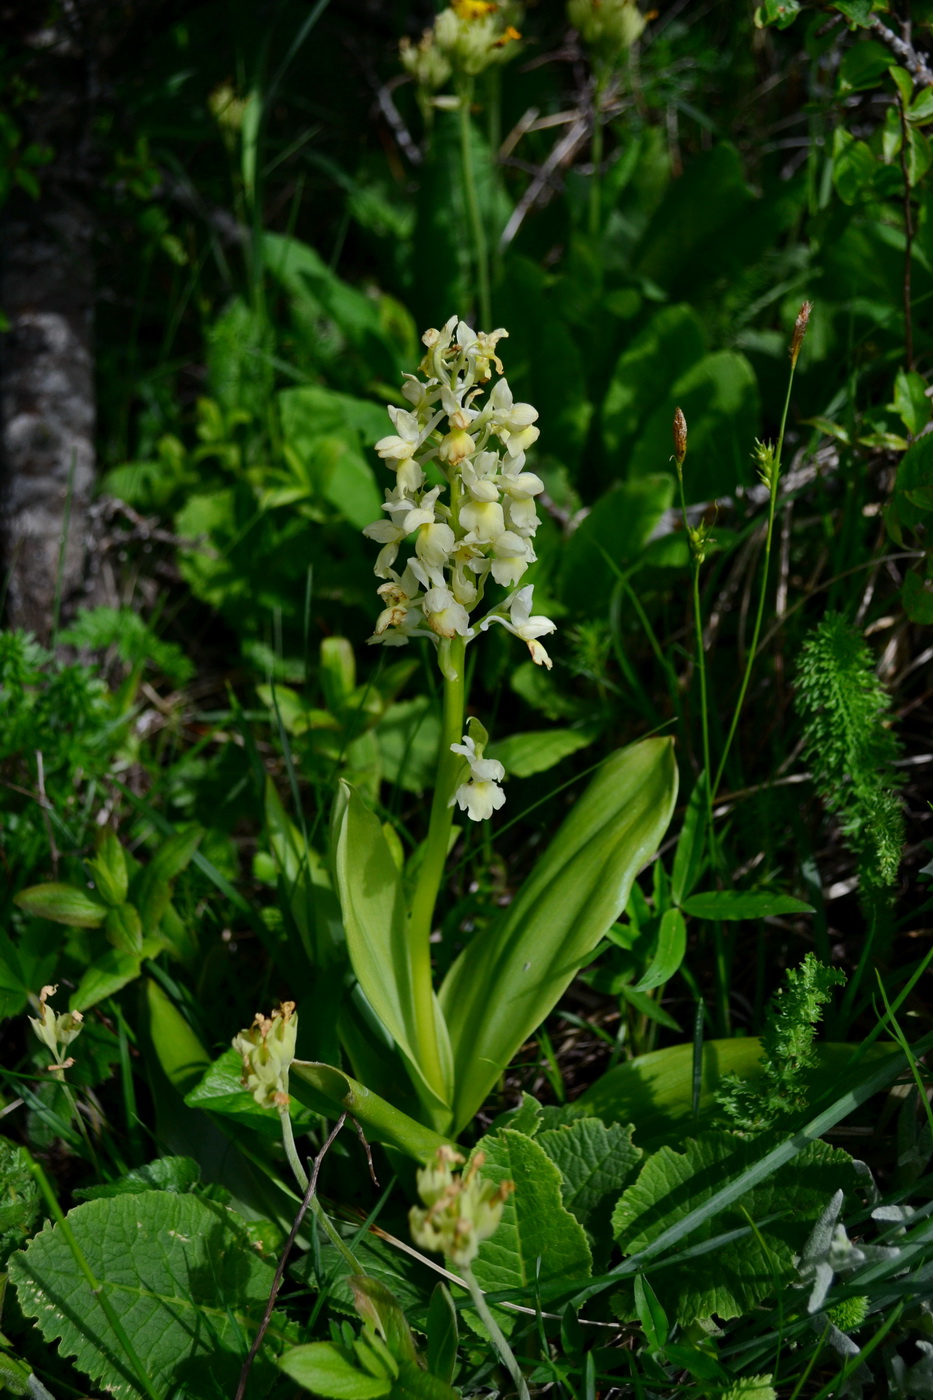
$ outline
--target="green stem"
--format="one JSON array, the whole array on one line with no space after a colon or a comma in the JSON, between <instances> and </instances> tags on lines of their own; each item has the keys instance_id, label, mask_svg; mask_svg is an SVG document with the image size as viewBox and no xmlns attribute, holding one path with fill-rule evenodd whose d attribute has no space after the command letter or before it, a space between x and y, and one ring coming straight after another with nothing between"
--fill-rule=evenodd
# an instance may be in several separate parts
<instances>
[{"instance_id":1,"label":"green stem","mask_svg":"<svg viewBox=\"0 0 933 1400\"><path fill-rule=\"evenodd\" d=\"M718 868L718 850L714 825L713 798L710 780L711 769L707 680L699 583L700 561L691 541L692 589L696 646L696 661L700 685L702 735L708 840L711 864L714 871ZM720 1029L724 1035L728 1035L730 1027L728 988L728 973L721 921L713 921L713 931L717 1010ZM685 530L689 531L689 525L682 470L679 466L678 479L682 512Z\"/></svg>"},{"instance_id":2,"label":"green stem","mask_svg":"<svg viewBox=\"0 0 933 1400\"><path fill-rule=\"evenodd\" d=\"M365 1272L327 1215L315 1193L310 1200L310 1209L326 1235L344 1259L353 1274L359 1274ZM290 1115L287 1107L279 1110L284 1147L289 1164L302 1193L308 1193L309 1178L299 1158L293 1132Z\"/></svg>"},{"instance_id":3,"label":"green stem","mask_svg":"<svg viewBox=\"0 0 933 1400\"><path fill-rule=\"evenodd\" d=\"M492 319L488 259L485 233L480 212L473 169L471 131L471 109L473 93L473 79L464 79L459 86L459 114L462 176L467 215L470 226L476 272L479 304L479 320L483 329L492 329Z\"/></svg>"},{"instance_id":4,"label":"green stem","mask_svg":"<svg viewBox=\"0 0 933 1400\"><path fill-rule=\"evenodd\" d=\"M40 1165L30 1158L28 1167L61 1231L79 1271L84 1277L94 1295L97 1299L118 1342L122 1348L141 1387L151 1400L162 1400L133 1346L106 1293L107 1284L97 1280L71 1228Z\"/></svg>"},{"instance_id":5,"label":"green stem","mask_svg":"<svg viewBox=\"0 0 933 1400\"><path fill-rule=\"evenodd\" d=\"M591 155L593 171L589 195L589 231L593 238L598 237L601 225L601 168L603 156L603 129L601 119L602 98L605 86L605 75L601 73L596 76L593 95L593 126L591 146Z\"/></svg>"},{"instance_id":6,"label":"green stem","mask_svg":"<svg viewBox=\"0 0 933 1400\"><path fill-rule=\"evenodd\" d=\"M714 801L720 785L743 706L756 656L762 623L767 591L770 557L774 528L774 522L786 423L790 400L795 368L792 362L781 422L777 448L774 457L771 473L769 506L760 591L753 634L740 690L725 744L710 792L710 802Z\"/></svg>"},{"instance_id":7,"label":"green stem","mask_svg":"<svg viewBox=\"0 0 933 1400\"><path fill-rule=\"evenodd\" d=\"M433 928L434 912L446 865L453 819L452 801L463 760L451 751L451 744L460 743L463 735L465 700L465 638L456 636L441 643L444 670L442 727L429 827L409 914L409 942L413 997L422 1070L443 1098L444 1089L436 1035L430 939Z\"/></svg>"},{"instance_id":8,"label":"green stem","mask_svg":"<svg viewBox=\"0 0 933 1400\"><path fill-rule=\"evenodd\" d=\"M528 1387L517 1361L504 1335L499 1327L473 1274L468 1264L461 1269L461 1275L469 1290L475 1308L487 1330L500 1357L510 1374L516 1386L520 1400L530 1400Z\"/></svg>"}]
</instances>

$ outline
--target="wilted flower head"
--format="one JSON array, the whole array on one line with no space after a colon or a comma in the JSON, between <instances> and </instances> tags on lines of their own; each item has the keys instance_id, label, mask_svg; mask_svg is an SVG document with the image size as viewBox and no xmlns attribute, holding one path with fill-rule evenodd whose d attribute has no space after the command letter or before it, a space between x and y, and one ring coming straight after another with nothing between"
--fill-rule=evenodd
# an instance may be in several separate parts
<instances>
[{"instance_id":1,"label":"wilted flower head","mask_svg":"<svg viewBox=\"0 0 933 1400\"><path fill-rule=\"evenodd\" d=\"M676 407L673 422L674 457L679 472L686 457L687 447L687 423L681 407Z\"/></svg>"},{"instance_id":2,"label":"wilted flower head","mask_svg":"<svg viewBox=\"0 0 933 1400\"><path fill-rule=\"evenodd\" d=\"M432 1163L417 1172L418 1191L426 1208L412 1207L409 1218L412 1237L420 1248L442 1253L458 1268L468 1267L477 1254L480 1242L494 1233L500 1221L504 1203L514 1189L514 1182L504 1181L498 1187L480 1177L479 1172L486 1158L482 1152L476 1152L462 1174L456 1174L453 1168L463 1164L464 1158L451 1147L441 1145Z\"/></svg>"},{"instance_id":3,"label":"wilted flower head","mask_svg":"<svg viewBox=\"0 0 933 1400\"><path fill-rule=\"evenodd\" d=\"M284 1002L268 1018L257 1012L252 1025L235 1036L232 1043L234 1049L242 1056L243 1068L242 1083L260 1106L286 1110L289 1102L288 1087L288 1073L295 1056L297 1032L297 1019L294 1002Z\"/></svg>"},{"instance_id":4,"label":"wilted flower head","mask_svg":"<svg viewBox=\"0 0 933 1400\"><path fill-rule=\"evenodd\" d=\"M74 1063L72 1059L62 1060L61 1052L77 1038L83 1027L83 1017L81 1011L67 1012L56 1015L48 1005L48 999L57 993L57 985L46 985L41 989L38 1005L39 1016L28 1018L36 1034L52 1053L57 1063L49 1067L51 1073L60 1074Z\"/></svg>"},{"instance_id":5,"label":"wilted flower head","mask_svg":"<svg viewBox=\"0 0 933 1400\"><path fill-rule=\"evenodd\" d=\"M578 32L585 45L599 58L610 62L618 58L621 53L632 46L640 36L647 22L635 0L568 0L567 13L569 22Z\"/></svg>"}]
</instances>

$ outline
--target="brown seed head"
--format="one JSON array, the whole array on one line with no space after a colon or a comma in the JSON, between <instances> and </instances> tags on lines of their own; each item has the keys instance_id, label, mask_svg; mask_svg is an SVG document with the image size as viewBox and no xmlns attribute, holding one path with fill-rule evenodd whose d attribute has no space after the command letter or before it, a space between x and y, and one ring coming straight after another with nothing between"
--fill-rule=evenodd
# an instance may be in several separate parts
<instances>
[{"instance_id":1,"label":"brown seed head","mask_svg":"<svg viewBox=\"0 0 933 1400\"><path fill-rule=\"evenodd\" d=\"M792 367L795 367L806 332L810 315L812 310L812 303L805 301L801 306L795 322L790 349Z\"/></svg>"},{"instance_id":2,"label":"brown seed head","mask_svg":"<svg viewBox=\"0 0 933 1400\"><path fill-rule=\"evenodd\" d=\"M673 428L674 452L676 464L680 469L685 458L687 449L687 425L685 417L680 407L676 407L674 415Z\"/></svg>"}]
</instances>

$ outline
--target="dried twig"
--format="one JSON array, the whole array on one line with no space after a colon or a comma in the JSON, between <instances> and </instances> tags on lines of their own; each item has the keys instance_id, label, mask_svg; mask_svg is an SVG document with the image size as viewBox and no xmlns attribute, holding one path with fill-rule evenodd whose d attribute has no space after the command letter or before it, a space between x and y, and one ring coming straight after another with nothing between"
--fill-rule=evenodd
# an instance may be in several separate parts
<instances>
[{"instance_id":1,"label":"dried twig","mask_svg":"<svg viewBox=\"0 0 933 1400\"><path fill-rule=\"evenodd\" d=\"M899 36L886 26L876 15L871 21L870 28L884 44L888 46L914 78L915 84L919 86L933 86L933 73L926 55L918 53L909 40Z\"/></svg>"},{"instance_id":2,"label":"dried twig","mask_svg":"<svg viewBox=\"0 0 933 1400\"><path fill-rule=\"evenodd\" d=\"M235 1400L243 1400L252 1364L261 1346L272 1316L278 1291L280 1287L289 1255L315 1193L320 1169L324 1158L346 1121L347 1114L343 1112L315 1158L305 1194L278 1263L263 1318L241 1372Z\"/></svg>"}]
</instances>

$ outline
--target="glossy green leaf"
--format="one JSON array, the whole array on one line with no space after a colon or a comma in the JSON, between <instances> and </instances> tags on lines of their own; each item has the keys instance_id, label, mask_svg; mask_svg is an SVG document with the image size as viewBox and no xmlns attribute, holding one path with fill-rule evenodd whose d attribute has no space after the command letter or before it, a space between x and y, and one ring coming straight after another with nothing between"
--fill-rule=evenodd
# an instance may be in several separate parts
<instances>
[{"instance_id":1,"label":"glossy green leaf","mask_svg":"<svg viewBox=\"0 0 933 1400\"><path fill-rule=\"evenodd\" d=\"M840 198L846 205L852 205L865 196L873 180L877 162L867 144L852 137L842 126L835 129L833 141L833 183Z\"/></svg>"},{"instance_id":2,"label":"glossy green leaf","mask_svg":"<svg viewBox=\"0 0 933 1400\"><path fill-rule=\"evenodd\" d=\"M211 1063L210 1056L189 1023L157 982L149 977L145 986L149 1033L160 1065L174 1088L182 1095L195 1086Z\"/></svg>"},{"instance_id":3,"label":"glossy green leaf","mask_svg":"<svg viewBox=\"0 0 933 1400\"><path fill-rule=\"evenodd\" d=\"M335 871L352 965L366 997L402 1053L421 1099L440 1124L448 1116L452 1098L452 1058L443 1015L435 999L434 1046L422 1046L412 991L413 979L405 903L401 877L378 819L347 784L342 784L345 800L336 828ZM429 1081L425 1065L440 1064L441 1079Z\"/></svg>"},{"instance_id":4,"label":"glossy green leaf","mask_svg":"<svg viewBox=\"0 0 933 1400\"><path fill-rule=\"evenodd\" d=\"M702 892L688 897L682 904L683 911L694 917L710 920L734 921L763 918L778 915L814 913L813 906L793 897L764 891L745 892L734 890Z\"/></svg>"},{"instance_id":5,"label":"glossy green leaf","mask_svg":"<svg viewBox=\"0 0 933 1400\"><path fill-rule=\"evenodd\" d=\"M840 96L877 87L890 71L891 52L887 47L874 40L867 40L854 45L846 51L840 65L837 80L837 91Z\"/></svg>"},{"instance_id":6,"label":"glossy green leaf","mask_svg":"<svg viewBox=\"0 0 933 1400\"><path fill-rule=\"evenodd\" d=\"M470 1120L515 1052L545 1019L577 971L624 908L637 871L653 855L667 827L676 800L677 771L670 739L649 739L614 754L596 774L508 910L468 944L447 975L441 991L441 1004L450 1029L456 1072L455 1131Z\"/></svg>"},{"instance_id":7,"label":"glossy green leaf","mask_svg":"<svg viewBox=\"0 0 933 1400\"><path fill-rule=\"evenodd\" d=\"M83 890L63 883L48 883L27 888L15 895L14 902L28 914L70 926L84 928L96 928L102 925L109 909L102 900Z\"/></svg>"},{"instance_id":8,"label":"glossy green leaf","mask_svg":"<svg viewBox=\"0 0 933 1400\"><path fill-rule=\"evenodd\" d=\"M661 917L657 946L651 962L640 980L631 990L638 992L647 992L665 984L676 972L682 963L686 949L686 925L680 909L670 907Z\"/></svg>"},{"instance_id":9,"label":"glossy green leaf","mask_svg":"<svg viewBox=\"0 0 933 1400\"><path fill-rule=\"evenodd\" d=\"M427 1162L448 1139L401 1111L340 1070L331 1066L314 1062L294 1061L290 1073L290 1091L299 1101L315 1111L336 1119L345 1110L362 1125L368 1139L395 1147L416 1161Z\"/></svg>"}]
</instances>

